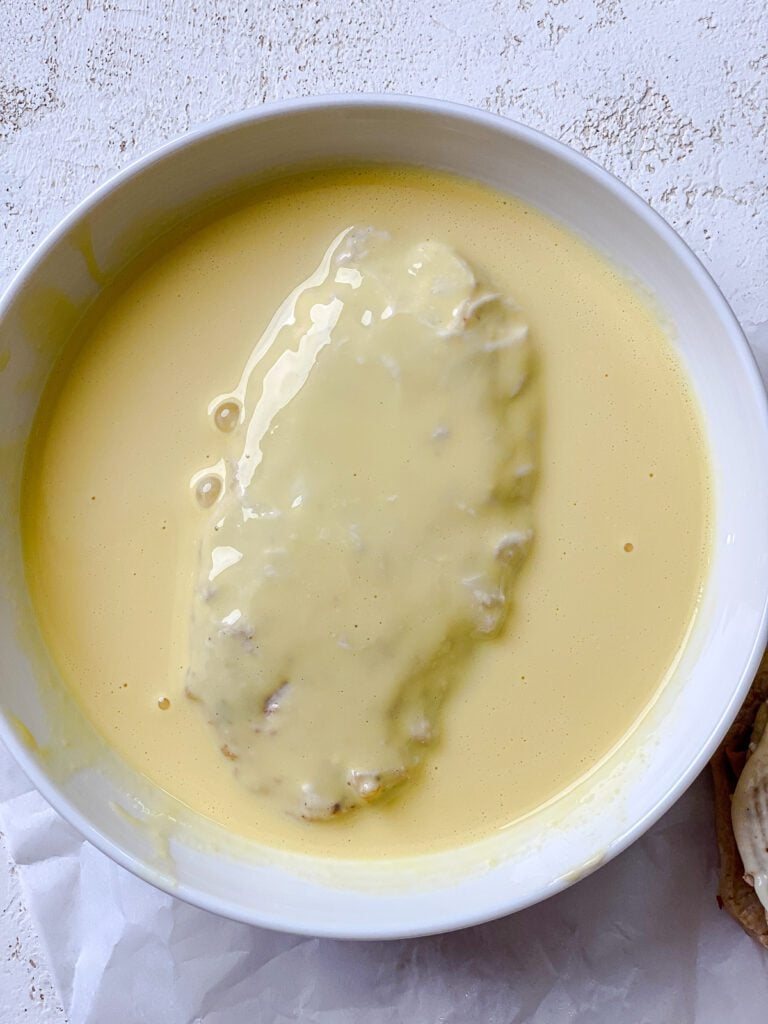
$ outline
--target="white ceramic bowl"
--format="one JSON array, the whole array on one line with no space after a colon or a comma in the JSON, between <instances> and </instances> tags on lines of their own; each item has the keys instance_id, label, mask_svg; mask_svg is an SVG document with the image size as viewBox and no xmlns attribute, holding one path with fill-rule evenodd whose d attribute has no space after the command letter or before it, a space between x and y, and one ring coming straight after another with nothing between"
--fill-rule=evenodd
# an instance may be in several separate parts
<instances>
[{"instance_id":1,"label":"white ceramic bowl","mask_svg":"<svg viewBox=\"0 0 768 1024\"><path fill-rule=\"evenodd\" d=\"M0 375L0 441L4 480L0 501L3 565L0 581L0 647L3 667L1 735L23 768L49 801L94 844L133 872L174 894L217 913L270 927L320 935L367 938L415 935L462 927L525 907L561 889L619 852L653 823L685 789L709 758L750 685L764 645L768 583L768 436L765 394L742 332L714 283L676 234L632 192L584 157L532 130L488 114L441 102L400 98L340 97L272 105L231 117L170 143L116 176L77 207L38 248L10 286L0 308L0 352L11 351L10 363ZM312 161L344 159L417 163L482 180L541 208L593 244L651 292L674 326L675 340L704 412L714 470L716 509L713 561L700 615L660 700L628 739L566 797L485 841L450 851L403 860L350 862L271 853L230 842L194 821L158 836L158 828L140 825L163 800L122 765L92 762L61 770L59 714L48 692L51 671L34 640L34 626L23 579L18 528L18 496L23 449L46 376L78 313L147 240L207 200L270 170ZM85 725L77 744L92 744ZM32 744L20 721L35 735Z\"/></svg>"}]
</instances>

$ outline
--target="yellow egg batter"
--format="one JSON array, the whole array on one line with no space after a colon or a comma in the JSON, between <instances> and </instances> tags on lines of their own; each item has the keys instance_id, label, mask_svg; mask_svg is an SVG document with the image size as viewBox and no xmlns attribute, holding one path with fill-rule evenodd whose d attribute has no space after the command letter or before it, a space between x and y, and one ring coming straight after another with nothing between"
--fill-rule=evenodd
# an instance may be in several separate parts
<instances>
[{"instance_id":1,"label":"yellow egg batter","mask_svg":"<svg viewBox=\"0 0 768 1024\"><path fill-rule=\"evenodd\" d=\"M567 788L615 745L653 699L675 659L695 613L708 558L710 501L707 460L695 403L669 341L650 308L603 259L548 218L508 197L445 175L395 167L316 171L268 186L218 213L135 275L76 339L45 395L29 452L23 508L28 579L43 635L69 687L108 742L129 762L177 799L235 832L269 844L334 854L391 855L454 845L503 827ZM535 356L539 415L533 545L515 580L511 612L501 635L472 646L440 709L439 740L426 756L418 778L389 798L321 823L285 813L245 784L221 749L221 732L185 693L200 650L188 640L205 533L191 484L219 471L222 433L208 412L212 398L230 395L280 302L319 265L331 241L352 225L372 225L408 252L426 244L452 253L521 310ZM308 466L334 455L329 430L309 431L298 419L291 429L305 436ZM338 700L315 725L326 739L346 715ZM421 600L418 579L399 572L405 603ZM273 631L290 653L290 607ZM271 491L287 502L289 487L276 469ZM480 422L477 401L467 400L467 425ZM467 487L484 480L481 457ZM434 453L445 424L422 450ZM402 335L386 342L397 355ZM345 424L334 406L333 428ZM266 689L261 706L279 689Z\"/></svg>"}]
</instances>

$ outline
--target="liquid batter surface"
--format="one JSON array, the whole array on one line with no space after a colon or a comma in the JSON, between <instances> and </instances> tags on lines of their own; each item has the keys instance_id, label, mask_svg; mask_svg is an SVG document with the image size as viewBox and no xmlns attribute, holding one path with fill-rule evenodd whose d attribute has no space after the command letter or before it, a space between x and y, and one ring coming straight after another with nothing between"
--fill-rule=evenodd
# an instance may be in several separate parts
<instances>
[{"instance_id":1,"label":"liquid batter surface","mask_svg":"<svg viewBox=\"0 0 768 1024\"><path fill-rule=\"evenodd\" d=\"M118 295L54 375L30 450L24 500L25 545L30 586L44 636L65 679L100 731L125 759L174 796L233 831L272 844L329 853L380 856L455 845L502 827L556 795L591 767L626 733L658 690L690 626L707 563L709 500L706 458L695 407L680 366L656 318L613 269L578 240L535 211L474 184L412 169L357 169L321 172L270 186L174 246ZM426 243L443 246L522 310L537 357L538 400L541 406L534 544L515 581L511 614L499 637L473 646L441 710L440 737L417 782L388 800L322 824L286 815L238 780L207 717L184 694L196 656L188 641L192 598L200 571L201 513L188 482L218 471L222 439L207 411L212 397L229 395L281 299L316 270L330 241L354 224L373 224L406 251ZM327 423L341 430L337 409ZM469 400L467 424L478 421Z\"/></svg>"}]
</instances>

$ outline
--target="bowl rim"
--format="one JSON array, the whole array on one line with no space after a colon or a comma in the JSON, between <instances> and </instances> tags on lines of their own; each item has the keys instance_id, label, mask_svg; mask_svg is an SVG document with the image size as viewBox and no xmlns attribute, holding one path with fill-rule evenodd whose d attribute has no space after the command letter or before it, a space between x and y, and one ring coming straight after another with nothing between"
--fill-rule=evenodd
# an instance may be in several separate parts
<instances>
[{"instance_id":1,"label":"bowl rim","mask_svg":"<svg viewBox=\"0 0 768 1024\"><path fill-rule=\"evenodd\" d=\"M643 220L706 292L730 340L745 385L749 390L761 430L761 444L768 468L768 397L755 359L740 324L716 282L692 250L658 212L629 187L596 162L545 133L507 117L453 101L404 94L342 93L274 101L215 118L153 149L134 160L88 193L41 239L10 280L0 297L0 322L40 263L77 223L127 180L206 138L259 121L332 108L415 111L429 115L442 115L478 125L525 143L585 175ZM251 912L235 901L216 897L197 887L160 875L143 861L126 852L91 823L43 769L16 730L4 706L0 705L0 738L34 786L57 812L95 847L125 869L162 891L207 911L243 923L301 935L348 939L410 938L456 930L490 921L523 909L567 888L578 878L565 876L521 897L499 891L492 910L445 906L441 914L412 927L380 922L363 916L354 924L307 925L283 913ZM699 754L670 788L630 827L621 827L604 858L577 874L581 880L626 848L648 829L682 796L710 759L746 695L762 658L768 632L768 584L766 580L758 630L728 705L712 728Z\"/></svg>"}]
</instances>

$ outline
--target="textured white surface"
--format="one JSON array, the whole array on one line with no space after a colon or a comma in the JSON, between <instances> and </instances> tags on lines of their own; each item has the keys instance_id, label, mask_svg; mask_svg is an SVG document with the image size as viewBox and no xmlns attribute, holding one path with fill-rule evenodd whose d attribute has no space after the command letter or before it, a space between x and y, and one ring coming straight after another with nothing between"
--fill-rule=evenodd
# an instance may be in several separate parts
<instances>
[{"instance_id":1,"label":"textured white surface","mask_svg":"<svg viewBox=\"0 0 768 1024\"><path fill-rule=\"evenodd\" d=\"M35 927L28 913L20 888L16 866L9 859L3 842L0 852L0 1021L4 1024L18 1024L21 1020L30 1021L34 1024L53 1024L64 1019L61 1004L55 992L36 933Z\"/></svg>"},{"instance_id":2,"label":"textured white surface","mask_svg":"<svg viewBox=\"0 0 768 1024\"><path fill-rule=\"evenodd\" d=\"M755 345L768 357L768 22L763 1L635 0L348 0L342 5L331 0L235 3L225 0L167 3L163 0L0 0L0 287L65 210L109 174L164 140L218 115L275 98L343 91L392 91L442 96L507 114L574 145L628 182L673 224L713 272ZM0 877L0 1023L60 1018L13 875L2 863Z\"/></svg>"}]
</instances>

